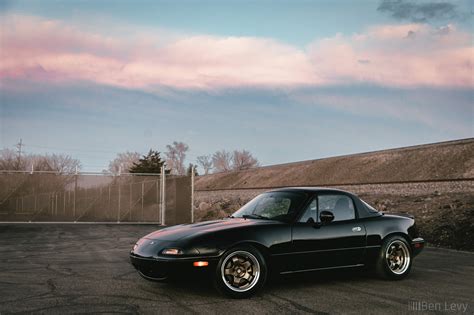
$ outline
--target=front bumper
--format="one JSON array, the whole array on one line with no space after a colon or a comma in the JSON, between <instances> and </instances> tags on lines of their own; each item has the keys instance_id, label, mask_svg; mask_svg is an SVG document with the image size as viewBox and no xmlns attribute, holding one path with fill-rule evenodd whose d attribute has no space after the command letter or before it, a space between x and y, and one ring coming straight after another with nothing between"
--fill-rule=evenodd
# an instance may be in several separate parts
<instances>
[{"instance_id":1,"label":"front bumper","mask_svg":"<svg viewBox=\"0 0 474 315\"><path fill-rule=\"evenodd\" d=\"M414 239L413 239L411 243L412 252L413 256L415 256L419 254L423 249L425 245L425 241L423 238L419 237Z\"/></svg>"},{"instance_id":2,"label":"front bumper","mask_svg":"<svg viewBox=\"0 0 474 315\"><path fill-rule=\"evenodd\" d=\"M173 258L157 258L143 257L132 252L130 254L130 262L142 277L148 280L155 281L163 281L170 278L177 278L183 276L208 274L210 272L215 271L219 257L195 257ZM208 262L208 265L199 267L194 266L194 262L201 262L204 261Z\"/></svg>"}]
</instances>

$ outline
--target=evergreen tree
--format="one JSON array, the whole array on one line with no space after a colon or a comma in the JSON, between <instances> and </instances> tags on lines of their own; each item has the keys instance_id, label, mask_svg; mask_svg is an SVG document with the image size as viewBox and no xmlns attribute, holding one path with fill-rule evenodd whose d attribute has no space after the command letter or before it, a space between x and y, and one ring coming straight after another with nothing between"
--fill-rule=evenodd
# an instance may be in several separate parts
<instances>
[{"instance_id":1,"label":"evergreen tree","mask_svg":"<svg viewBox=\"0 0 474 315\"><path fill-rule=\"evenodd\" d=\"M159 152L151 149L150 150L147 155L145 155L138 160L140 161L133 163L133 164L129 171L131 173L161 173L161 168L164 164L164 162L161 158ZM166 175L170 173L169 170L165 170Z\"/></svg>"}]
</instances>

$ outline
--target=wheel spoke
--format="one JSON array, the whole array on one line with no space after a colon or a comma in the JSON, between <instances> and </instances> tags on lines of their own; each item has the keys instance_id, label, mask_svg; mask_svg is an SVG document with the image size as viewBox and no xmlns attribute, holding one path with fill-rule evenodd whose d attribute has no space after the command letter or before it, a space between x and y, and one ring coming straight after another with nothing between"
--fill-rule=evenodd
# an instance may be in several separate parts
<instances>
[{"instance_id":1,"label":"wheel spoke","mask_svg":"<svg viewBox=\"0 0 474 315\"><path fill-rule=\"evenodd\" d=\"M248 261L246 261L242 264L245 268L246 270L250 267L252 266L251 262L247 260Z\"/></svg>"},{"instance_id":2,"label":"wheel spoke","mask_svg":"<svg viewBox=\"0 0 474 315\"><path fill-rule=\"evenodd\" d=\"M242 278L234 277L234 282L233 280L234 285L239 286L240 286L240 285Z\"/></svg>"}]
</instances>

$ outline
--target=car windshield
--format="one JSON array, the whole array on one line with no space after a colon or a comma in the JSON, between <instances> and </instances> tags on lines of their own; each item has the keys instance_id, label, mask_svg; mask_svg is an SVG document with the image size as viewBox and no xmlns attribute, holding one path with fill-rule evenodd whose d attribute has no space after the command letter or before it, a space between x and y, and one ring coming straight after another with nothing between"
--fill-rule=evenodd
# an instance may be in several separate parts
<instances>
[{"instance_id":1,"label":"car windshield","mask_svg":"<svg viewBox=\"0 0 474 315\"><path fill-rule=\"evenodd\" d=\"M304 193L286 192L270 192L259 195L245 205L230 217L278 220L286 221L292 216L305 199L306 197Z\"/></svg>"}]
</instances>

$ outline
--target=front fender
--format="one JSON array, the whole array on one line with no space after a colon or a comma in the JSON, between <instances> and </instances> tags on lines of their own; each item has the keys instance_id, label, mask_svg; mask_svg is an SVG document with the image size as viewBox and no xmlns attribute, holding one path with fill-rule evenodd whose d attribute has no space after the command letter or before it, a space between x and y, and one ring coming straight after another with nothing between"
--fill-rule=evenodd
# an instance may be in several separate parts
<instances>
[{"instance_id":1,"label":"front fender","mask_svg":"<svg viewBox=\"0 0 474 315\"><path fill-rule=\"evenodd\" d=\"M243 244L254 244L258 247L267 249L269 254L275 254L288 251L291 244L291 225L277 222L273 224L254 226L248 226L232 229L216 231L196 236L188 240L188 246L192 247L197 249L201 255L221 255L230 248Z\"/></svg>"}]
</instances>

